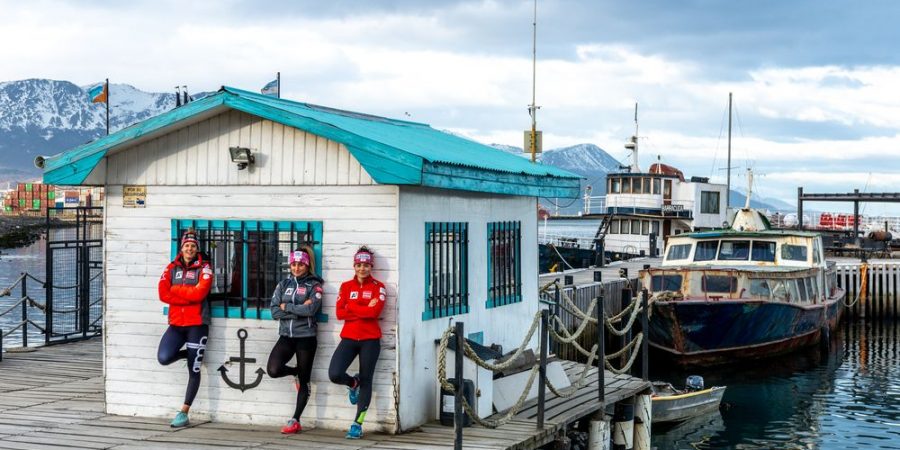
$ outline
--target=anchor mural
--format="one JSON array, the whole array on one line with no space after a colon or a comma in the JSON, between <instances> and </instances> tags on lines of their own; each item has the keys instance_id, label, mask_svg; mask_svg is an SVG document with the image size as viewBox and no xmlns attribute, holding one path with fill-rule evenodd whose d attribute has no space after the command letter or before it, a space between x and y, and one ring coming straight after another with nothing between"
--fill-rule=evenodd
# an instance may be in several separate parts
<instances>
[{"instance_id":1,"label":"anchor mural","mask_svg":"<svg viewBox=\"0 0 900 450\"><path fill-rule=\"evenodd\" d=\"M237 331L237 335L240 341L240 357L232 357L224 364L217 369L221 374L222 378L227 385L235 389L239 389L243 392L256 387L260 384L265 372L262 368L258 368L255 372L257 376L256 380L250 384L246 384L245 379L245 369L246 363L256 363L256 358L245 358L245 341L248 335L247 331L242 328ZM235 362L239 364L239 384L230 380L227 375L228 370L225 366Z\"/></svg>"}]
</instances>

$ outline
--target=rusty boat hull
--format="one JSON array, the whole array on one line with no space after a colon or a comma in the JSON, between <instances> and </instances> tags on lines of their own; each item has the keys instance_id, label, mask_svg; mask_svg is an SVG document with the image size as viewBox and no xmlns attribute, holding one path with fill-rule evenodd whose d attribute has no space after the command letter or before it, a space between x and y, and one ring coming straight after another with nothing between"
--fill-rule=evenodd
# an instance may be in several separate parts
<instances>
[{"instance_id":1,"label":"rusty boat hull","mask_svg":"<svg viewBox=\"0 0 900 450\"><path fill-rule=\"evenodd\" d=\"M766 301L738 300L694 300L658 301L653 304L649 332L650 345L664 353L679 365L699 365L706 366L728 364L780 355L815 344L828 337L838 324L842 316L844 291L839 289L832 297L820 303L803 305Z\"/></svg>"}]
</instances>

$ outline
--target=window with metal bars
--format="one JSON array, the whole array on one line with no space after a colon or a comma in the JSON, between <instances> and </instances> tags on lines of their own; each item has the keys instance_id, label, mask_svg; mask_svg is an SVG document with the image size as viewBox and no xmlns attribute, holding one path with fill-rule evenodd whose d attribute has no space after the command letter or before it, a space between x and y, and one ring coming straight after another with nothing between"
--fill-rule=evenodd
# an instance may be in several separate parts
<instances>
[{"instance_id":1,"label":"window with metal bars","mask_svg":"<svg viewBox=\"0 0 900 450\"><path fill-rule=\"evenodd\" d=\"M521 222L517 221L504 221L487 223L488 249L488 293L486 307L491 308L521 302L522 298L521 291Z\"/></svg>"},{"instance_id":2,"label":"window with metal bars","mask_svg":"<svg viewBox=\"0 0 900 450\"><path fill-rule=\"evenodd\" d=\"M277 282L290 274L288 258L290 251L303 245L309 245L315 253L314 266L317 273L321 273L322 249L322 222L270 221L208 220L176 219L172 221L172 240L171 249L173 260L179 250L179 240L184 231L191 228L196 230L201 253L209 260L214 272L214 284L211 289L210 296L213 317L271 319L270 300ZM324 316L319 316L320 322L328 319Z\"/></svg>"},{"instance_id":3,"label":"window with metal bars","mask_svg":"<svg viewBox=\"0 0 900 450\"><path fill-rule=\"evenodd\" d=\"M468 313L468 222L425 222L425 310L422 317L426 320Z\"/></svg>"}]
</instances>

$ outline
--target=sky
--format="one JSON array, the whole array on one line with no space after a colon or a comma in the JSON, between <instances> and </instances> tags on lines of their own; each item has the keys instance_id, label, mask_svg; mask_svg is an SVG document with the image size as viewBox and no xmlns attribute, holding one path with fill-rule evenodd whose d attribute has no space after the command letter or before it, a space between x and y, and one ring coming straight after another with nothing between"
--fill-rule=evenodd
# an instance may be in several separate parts
<instances>
[{"instance_id":1,"label":"sky","mask_svg":"<svg viewBox=\"0 0 900 450\"><path fill-rule=\"evenodd\" d=\"M537 0L536 81L537 126L547 149L592 142L624 162L630 157L622 145L634 132L634 104L638 103L640 160L643 170L658 159L689 174L726 182L728 95L732 92L732 186L745 188L747 167L754 170L754 193L795 203L798 186L811 193L900 192L900 53L893 48L900 39L900 1L795 0L791 1ZM153 92L172 92L175 85L188 85L191 92L215 90L222 85L257 90L281 71L283 98L427 123L487 143L523 146L523 131L531 127L527 107L532 99L533 1L334 0L330 1L99 1L0 1L0 81L47 77L86 85L107 78ZM900 212L900 208L869 203L864 211L871 214ZM823 209L848 210L850 205L820 205Z\"/></svg>"}]
</instances>

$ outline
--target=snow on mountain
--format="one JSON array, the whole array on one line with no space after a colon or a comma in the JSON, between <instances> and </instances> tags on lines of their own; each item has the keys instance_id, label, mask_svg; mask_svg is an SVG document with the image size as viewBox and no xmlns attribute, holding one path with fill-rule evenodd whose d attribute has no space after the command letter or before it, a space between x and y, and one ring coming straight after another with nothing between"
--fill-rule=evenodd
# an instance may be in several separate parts
<instances>
[{"instance_id":1,"label":"snow on mountain","mask_svg":"<svg viewBox=\"0 0 900 450\"><path fill-rule=\"evenodd\" d=\"M596 178L601 176L605 178L606 173L620 171L620 162L596 145L586 143L567 147L549 150L542 155L541 162L576 173L590 179Z\"/></svg>"}]
</instances>

